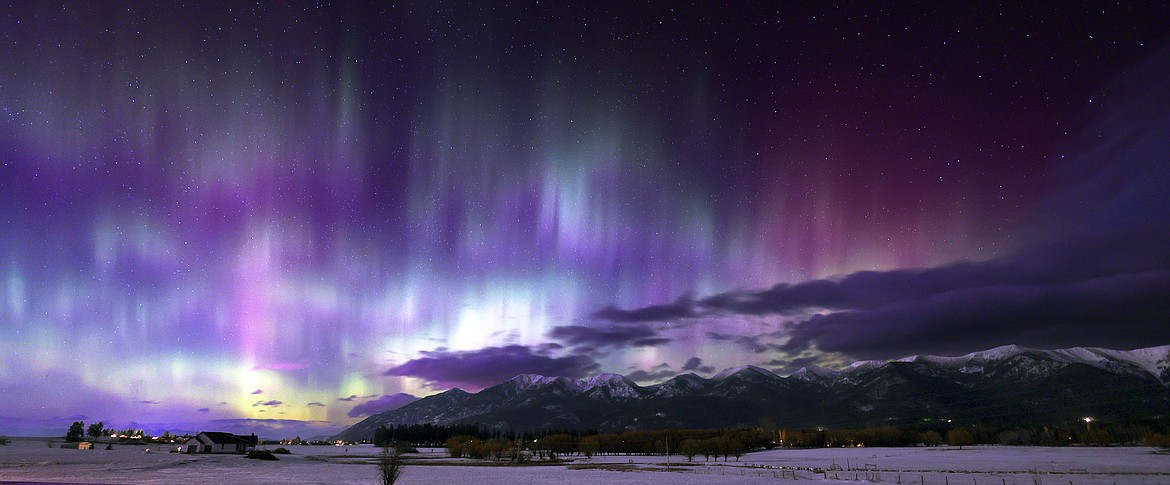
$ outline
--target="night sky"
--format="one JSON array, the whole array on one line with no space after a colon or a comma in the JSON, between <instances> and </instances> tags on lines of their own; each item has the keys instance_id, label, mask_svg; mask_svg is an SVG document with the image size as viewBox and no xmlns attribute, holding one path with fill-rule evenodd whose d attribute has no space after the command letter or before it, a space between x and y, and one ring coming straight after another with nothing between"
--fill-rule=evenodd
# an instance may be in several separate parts
<instances>
[{"instance_id":1,"label":"night sky","mask_svg":"<svg viewBox=\"0 0 1170 485\"><path fill-rule=\"evenodd\" d=\"M452 387L474 391L524 372L580 378L615 371L646 385L686 371L705 375L750 363L786 374L806 365L837 367L858 359L891 359L917 353L955 355L999 346L1140 348L1170 343L1170 54L1170 6L1161 2L1006 4L763 2L687 5L677 2L534 3L446 2L328 6L196 2L195 6L16 1L0 10L0 434L63 434L73 419L154 430L238 430L273 437L327 435L373 412Z\"/></svg>"}]
</instances>

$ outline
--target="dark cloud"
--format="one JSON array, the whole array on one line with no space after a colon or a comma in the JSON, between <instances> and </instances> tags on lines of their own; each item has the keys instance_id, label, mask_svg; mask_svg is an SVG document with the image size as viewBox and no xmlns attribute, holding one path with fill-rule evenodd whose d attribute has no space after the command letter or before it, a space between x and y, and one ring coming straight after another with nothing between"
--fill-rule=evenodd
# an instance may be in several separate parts
<instances>
[{"instance_id":1,"label":"dark cloud","mask_svg":"<svg viewBox=\"0 0 1170 485\"><path fill-rule=\"evenodd\" d=\"M626 377L637 382L648 382L657 381L675 376L677 373L667 368L662 368L656 367L650 371L642 370L637 370L627 374Z\"/></svg>"},{"instance_id":2,"label":"dark cloud","mask_svg":"<svg viewBox=\"0 0 1170 485\"><path fill-rule=\"evenodd\" d=\"M1049 348L1081 345L1130 348L1170 343L1170 256L1170 225L1157 225L1039 244L998 259L981 262L963 262L932 268L858 272L839 278L778 285L758 291L735 291L701 299L696 307L709 316L742 315L746 316L815 314L808 318L797 318L776 334L752 336L707 332L708 339L731 342L756 354L775 349L793 353L815 347L822 351L840 352L858 358L894 358L915 353L967 352L1011 343ZM784 335L789 338L781 347L766 340Z\"/></svg>"},{"instance_id":3,"label":"dark cloud","mask_svg":"<svg viewBox=\"0 0 1170 485\"><path fill-rule=\"evenodd\" d=\"M693 296L688 294L680 297L670 304L656 305L630 310L625 310L610 306L594 312L591 316L595 319L619 323L654 322L670 321L701 316L696 311Z\"/></svg>"},{"instance_id":4,"label":"dark cloud","mask_svg":"<svg viewBox=\"0 0 1170 485\"><path fill-rule=\"evenodd\" d=\"M196 410L196 412L203 413L209 413L210 411L210 409L205 407L206 408L200 408Z\"/></svg>"},{"instance_id":5,"label":"dark cloud","mask_svg":"<svg viewBox=\"0 0 1170 485\"><path fill-rule=\"evenodd\" d=\"M276 400L270 400L268 401L258 401L252 405L254 407L263 406L270 407L274 407L279 406L283 404L283 402Z\"/></svg>"},{"instance_id":6,"label":"dark cloud","mask_svg":"<svg viewBox=\"0 0 1170 485\"><path fill-rule=\"evenodd\" d=\"M1069 283L1041 285L999 285L945 292L928 297L903 300L877 308L818 315L795 326L783 350L802 350L814 343L823 351L836 351L860 358L883 358L895 353L961 352L1007 343L1051 347L1086 345L1127 348L1164 344L1170 340L1170 271L1152 271L1144 273L1119 275Z\"/></svg>"},{"instance_id":7,"label":"dark cloud","mask_svg":"<svg viewBox=\"0 0 1170 485\"><path fill-rule=\"evenodd\" d=\"M263 392L263 390L259 389L256 390L251 392L251 394L255 395L262 394Z\"/></svg>"},{"instance_id":8,"label":"dark cloud","mask_svg":"<svg viewBox=\"0 0 1170 485\"><path fill-rule=\"evenodd\" d=\"M532 373L550 376L581 378L597 371L600 365L587 356L577 355L554 357L521 345L511 345L502 347L488 347L473 351L424 351L420 357L388 370L385 375L418 377L431 382L436 388L462 387L468 390L478 390L504 381L519 374Z\"/></svg>"},{"instance_id":9,"label":"dark cloud","mask_svg":"<svg viewBox=\"0 0 1170 485\"><path fill-rule=\"evenodd\" d=\"M665 344L671 341L671 339L663 337L651 337L647 338L641 339L636 340L632 343L634 347L652 347Z\"/></svg>"},{"instance_id":10,"label":"dark cloud","mask_svg":"<svg viewBox=\"0 0 1170 485\"><path fill-rule=\"evenodd\" d=\"M396 409L420 399L412 395L403 393L398 393L391 395L385 395L377 399L360 404L351 409L348 413L348 417L357 417L375 414Z\"/></svg>"},{"instance_id":11,"label":"dark cloud","mask_svg":"<svg viewBox=\"0 0 1170 485\"><path fill-rule=\"evenodd\" d=\"M305 405L308 407L325 407L327 406L323 403L319 402L311 402Z\"/></svg>"},{"instance_id":12,"label":"dark cloud","mask_svg":"<svg viewBox=\"0 0 1170 485\"><path fill-rule=\"evenodd\" d=\"M138 404L156 405L161 403L160 401L148 400L134 400L130 402L132 402Z\"/></svg>"},{"instance_id":13,"label":"dark cloud","mask_svg":"<svg viewBox=\"0 0 1170 485\"><path fill-rule=\"evenodd\" d=\"M711 340L732 342L743 349L753 353L762 353L770 350L774 350L778 347L773 344L767 344L760 341L767 336L762 335L752 336L743 335L723 334L715 332L707 332L707 338Z\"/></svg>"},{"instance_id":14,"label":"dark cloud","mask_svg":"<svg viewBox=\"0 0 1170 485\"><path fill-rule=\"evenodd\" d=\"M359 396L355 395L351 395L349 396L336 399L339 401L343 401L347 402L352 401L359 399Z\"/></svg>"},{"instance_id":15,"label":"dark cloud","mask_svg":"<svg viewBox=\"0 0 1170 485\"><path fill-rule=\"evenodd\" d=\"M933 268L859 272L837 278L778 285L763 290L727 292L699 300L698 309L710 316L808 315L812 317L789 317L792 321L775 334L748 336L707 332L709 339L732 342L756 354L774 349L792 353L814 348L858 358L894 358L917 353L962 353L1008 344L1043 347L1092 346L1134 348L1170 343L1170 233L1170 225L1163 223L1037 244L997 259L980 262L961 262ZM785 337L789 339L780 346L765 340Z\"/></svg>"},{"instance_id":16,"label":"dark cloud","mask_svg":"<svg viewBox=\"0 0 1170 485\"><path fill-rule=\"evenodd\" d=\"M704 366L702 363L702 359L698 357L690 357L684 364L682 368L683 371L696 371L702 373L710 373L714 371L714 368L710 366Z\"/></svg>"},{"instance_id":17,"label":"dark cloud","mask_svg":"<svg viewBox=\"0 0 1170 485\"><path fill-rule=\"evenodd\" d=\"M670 342L669 338L661 337L650 325L642 324L618 324L601 327L596 327L580 325L558 326L553 328L549 333L550 337L564 341L575 346L585 346L591 348L600 348L618 346L652 347Z\"/></svg>"}]
</instances>

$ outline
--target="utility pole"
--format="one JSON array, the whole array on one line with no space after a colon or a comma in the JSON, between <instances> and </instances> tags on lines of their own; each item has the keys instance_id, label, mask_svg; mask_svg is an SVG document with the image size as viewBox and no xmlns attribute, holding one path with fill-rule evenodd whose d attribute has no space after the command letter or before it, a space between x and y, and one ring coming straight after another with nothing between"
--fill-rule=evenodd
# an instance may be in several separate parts
<instances>
[{"instance_id":1,"label":"utility pole","mask_svg":"<svg viewBox=\"0 0 1170 485\"><path fill-rule=\"evenodd\" d=\"M666 465L669 466L670 461L670 444L669 435L667 435L666 438Z\"/></svg>"}]
</instances>

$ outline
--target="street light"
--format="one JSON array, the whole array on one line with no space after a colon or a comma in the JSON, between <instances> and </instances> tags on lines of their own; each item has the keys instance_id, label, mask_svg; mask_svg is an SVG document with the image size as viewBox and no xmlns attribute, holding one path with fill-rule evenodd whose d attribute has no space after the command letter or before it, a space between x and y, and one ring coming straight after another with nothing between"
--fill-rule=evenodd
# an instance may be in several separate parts
<instances>
[{"instance_id":1,"label":"street light","mask_svg":"<svg viewBox=\"0 0 1170 485\"><path fill-rule=\"evenodd\" d=\"M1091 431L1090 430L1090 426L1093 419L1092 417L1087 416L1082 418L1082 419L1086 424L1086 440Z\"/></svg>"}]
</instances>

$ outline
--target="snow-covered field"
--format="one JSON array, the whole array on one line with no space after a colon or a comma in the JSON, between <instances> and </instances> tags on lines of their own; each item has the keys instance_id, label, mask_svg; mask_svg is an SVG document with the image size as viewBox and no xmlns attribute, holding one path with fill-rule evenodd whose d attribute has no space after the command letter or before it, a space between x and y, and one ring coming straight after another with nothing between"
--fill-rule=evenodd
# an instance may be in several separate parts
<instances>
[{"instance_id":1,"label":"snow-covered field","mask_svg":"<svg viewBox=\"0 0 1170 485\"><path fill-rule=\"evenodd\" d=\"M458 483L467 484L561 483L566 484L638 483L701 484L776 482L782 480L958 485L1041 485L1170 484L1170 456L1148 448L1081 448L969 447L962 450L950 448L900 448L777 450L747 454L738 462L704 462L700 456L692 464L679 457L609 456L588 459L571 457L569 462L551 465L497 466L489 462L447 458L439 448L412 455L399 483L408 484ZM142 446L114 446L114 450L74 450L48 447L45 439L16 438L9 446L0 446L0 483L16 482L65 483L210 483L226 481L255 484L380 484L373 462L379 450L371 446L337 447L291 446L292 455L279 455L279 462L249 460L237 455L191 455L145 452Z\"/></svg>"}]
</instances>

